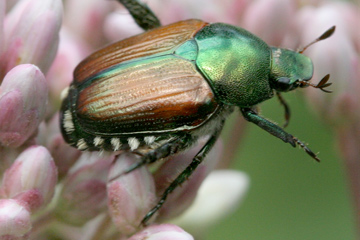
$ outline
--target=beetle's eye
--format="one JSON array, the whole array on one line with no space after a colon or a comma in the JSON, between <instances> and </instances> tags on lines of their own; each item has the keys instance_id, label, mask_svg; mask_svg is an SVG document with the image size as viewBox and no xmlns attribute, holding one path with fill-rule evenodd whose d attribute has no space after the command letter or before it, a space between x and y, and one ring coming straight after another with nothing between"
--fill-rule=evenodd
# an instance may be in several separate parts
<instances>
[{"instance_id":1,"label":"beetle's eye","mask_svg":"<svg viewBox=\"0 0 360 240\"><path fill-rule=\"evenodd\" d=\"M291 88L290 79L285 77L280 77L282 78L277 79L276 86L276 90L279 91L287 91Z\"/></svg>"}]
</instances>

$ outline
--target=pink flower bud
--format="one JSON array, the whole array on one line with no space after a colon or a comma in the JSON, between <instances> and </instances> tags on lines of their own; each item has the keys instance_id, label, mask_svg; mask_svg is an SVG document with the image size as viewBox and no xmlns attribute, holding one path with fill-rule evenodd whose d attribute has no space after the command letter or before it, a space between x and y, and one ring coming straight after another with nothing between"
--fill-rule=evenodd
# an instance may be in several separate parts
<instances>
[{"instance_id":1,"label":"pink flower bud","mask_svg":"<svg viewBox=\"0 0 360 240\"><path fill-rule=\"evenodd\" d=\"M249 187L249 178L246 174L232 170L215 170L209 174L209 175L204 181L199 190L195 200L191 206L181 215L177 218L170 221L182 227L196 236L201 236L217 223L236 210L240 205L240 203L243 199Z\"/></svg>"},{"instance_id":2,"label":"pink flower bud","mask_svg":"<svg viewBox=\"0 0 360 240\"><path fill-rule=\"evenodd\" d=\"M108 205L111 217L117 228L122 234L127 235L133 234L138 229L143 218L156 203L155 191L155 187L153 179L146 166L138 169L126 174L121 175L115 179L108 183ZM111 169L109 176L110 180L122 173L138 160L134 154L124 153L119 155Z\"/></svg>"},{"instance_id":3,"label":"pink flower bud","mask_svg":"<svg viewBox=\"0 0 360 240\"><path fill-rule=\"evenodd\" d=\"M162 208L159 211L159 219L162 221L177 216L185 211L192 203L196 196L198 190L203 181L206 177L214 168L221 158L223 146L221 141L217 141L213 149L209 153L203 163L199 165L189 179L175 189L168 197ZM169 159L158 169L154 175L155 180L155 184L157 188L157 195L160 196L170 184L191 162L194 157L200 150L206 142L206 139L202 139L198 144L189 150L173 157Z\"/></svg>"},{"instance_id":4,"label":"pink flower bud","mask_svg":"<svg viewBox=\"0 0 360 240\"><path fill-rule=\"evenodd\" d=\"M1 189L2 197L11 198L15 198L21 202L32 211L36 210L40 207L46 206L52 198L54 193L56 183L57 175L56 167L47 149L41 146L34 146L27 149L21 154L17 158L12 166L5 172Z\"/></svg>"},{"instance_id":5,"label":"pink flower bud","mask_svg":"<svg viewBox=\"0 0 360 240\"><path fill-rule=\"evenodd\" d=\"M36 66L29 64L24 64L15 67L6 75L0 89L0 143L6 146L13 147L17 147L23 144L36 130L40 122L44 119L47 101L48 92L47 85L45 78L41 71Z\"/></svg>"},{"instance_id":6,"label":"pink flower bud","mask_svg":"<svg viewBox=\"0 0 360 240\"><path fill-rule=\"evenodd\" d=\"M360 10L350 3L346 2L334 2L315 8L308 7L303 9L299 14L298 21L299 28L302 27L302 45L305 45L312 41L322 33L333 25L336 25L336 30L333 36L310 47L303 53L310 57L314 63L314 76L312 81L316 83L327 74L330 74L330 81L334 84L329 88L334 92L330 94L323 93L318 90L310 87L307 89L308 99L310 103L316 110L320 114L333 124L348 124L351 122L358 122L360 118L360 47L360 35L355 23L360 22Z\"/></svg>"},{"instance_id":7,"label":"pink flower bud","mask_svg":"<svg viewBox=\"0 0 360 240\"><path fill-rule=\"evenodd\" d=\"M59 133L51 139L51 143L50 141L49 144L48 148L51 153L58 168L58 172L60 180L63 176L65 176L66 175L70 168L77 160L81 155L80 151L68 145L64 140L61 134Z\"/></svg>"},{"instance_id":8,"label":"pink flower bud","mask_svg":"<svg viewBox=\"0 0 360 240\"><path fill-rule=\"evenodd\" d=\"M88 0L86 1L68 1L66 5L65 14L65 25L73 32L84 40L88 42L91 46L96 48L101 46L108 42L104 39L103 32L103 23L106 15L118 6L119 4L115 2L110 1L94 0Z\"/></svg>"},{"instance_id":9,"label":"pink flower bud","mask_svg":"<svg viewBox=\"0 0 360 240\"><path fill-rule=\"evenodd\" d=\"M180 20L184 20L192 18L197 18L209 22L219 22L219 21L232 24L236 24L238 21L240 16L246 8L246 5L251 1L247 0L199 0L195 1L191 0L182 0L184 1L172 0L165 1L159 0L152 0L147 3L151 9L155 12L161 21L163 25L166 25ZM163 11L164 8L168 11Z\"/></svg>"},{"instance_id":10,"label":"pink flower bud","mask_svg":"<svg viewBox=\"0 0 360 240\"><path fill-rule=\"evenodd\" d=\"M144 31L140 28L135 22L131 15L126 12L126 10L122 10L124 11L115 12L108 14L108 15L105 20L104 25L104 30L103 30L107 38L108 39L112 42L118 41L138 34Z\"/></svg>"},{"instance_id":11,"label":"pink flower bud","mask_svg":"<svg viewBox=\"0 0 360 240\"><path fill-rule=\"evenodd\" d=\"M0 1L0 57L1 55L3 50L4 40L4 34L3 27L5 12L5 1Z\"/></svg>"},{"instance_id":12,"label":"pink flower bud","mask_svg":"<svg viewBox=\"0 0 360 240\"><path fill-rule=\"evenodd\" d=\"M273 0L260 0L258 1L253 1L248 7L243 19L243 27L253 33L260 37L269 44L274 45L280 45L282 42L285 35L289 32L291 25L291 21L289 21L295 13L295 1Z\"/></svg>"},{"instance_id":13,"label":"pink flower bud","mask_svg":"<svg viewBox=\"0 0 360 240\"><path fill-rule=\"evenodd\" d=\"M15 200L11 199L0 199L0 239L9 240L14 240L27 239L27 235L31 229L32 225L31 226L30 212L24 207Z\"/></svg>"},{"instance_id":14,"label":"pink flower bud","mask_svg":"<svg viewBox=\"0 0 360 240\"><path fill-rule=\"evenodd\" d=\"M236 25L247 6L250 0L199 0L195 1L191 0L184 0L180 1L176 0L169 0L165 1L159 0L153 0L146 3L158 17L163 25L165 25L179 21L194 18L201 19L208 22L219 22L219 21ZM103 28L106 36L111 41L117 41L127 37L129 37L144 31L137 26L131 16L125 8L121 6L119 11L114 12L107 15ZM162 10L166 8L166 12ZM206 8L202 7L206 5Z\"/></svg>"},{"instance_id":15,"label":"pink flower bud","mask_svg":"<svg viewBox=\"0 0 360 240\"><path fill-rule=\"evenodd\" d=\"M59 123L59 117L56 113L51 120L47 124L41 125L44 127L39 129L39 133L37 137L37 142L39 145L43 145L47 147L51 154L58 169L58 173L59 179L62 179L73 165L79 158L82 152L66 143L62 136L60 132Z\"/></svg>"},{"instance_id":16,"label":"pink flower bud","mask_svg":"<svg viewBox=\"0 0 360 240\"><path fill-rule=\"evenodd\" d=\"M305 54L310 56L313 60L315 69L313 80L316 84L325 74L330 74L330 80L333 84L328 88L333 91L331 94L320 93L317 89L308 88L306 92L309 103L323 119L325 124L329 124L333 127L337 134L337 141L346 167L349 184L353 196L354 210L358 229L360 222L360 177L359 173L360 167L360 162L359 158L360 152L359 148L360 144L360 43L360 34L358 27L360 20L360 7L359 2L345 2L333 1L316 8L306 7L299 13L298 22L298 26L309 26L304 29L302 42L303 46L312 41L320 34L333 25L336 25L336 31L330 38L316 44L305 51Z\"/></svg>"},{"instance_id":17,"label":"pink flower bud","mask_svg":"<svg viewBox=\"0 0 360 240\"><path fill-rule=\"evenodd\" d=\"M179 227L175 225L169 224L163 224L159 225L152 225L144 229L127 240L193 240L194 238L188 233L183 230Z\"/></svg>"},{"instance_id":18,"label":"pink flower bud","mask_svg":"<svg viewBox=\"0 0 360 240\"><path fill-rule=\"evenodd\" d=\"M51 67L46 75L46 77L49 82L50 100L53 106L59 107L61 103L61 92L67 87L68 87L73 79L73 72L77 64L82 60L89 54L90 54L90 50L88 50L83 46L85 45L68 32L70 31L64 27L60 32L60 41L59 48L53 63Z\"/></svg>"},{"instance_id":19,"label":"pink flower bud","mask_svg":"<svg viewBox=\"0 0 360 240\"><path fill-rule=\"evenodd\" d=\"M62 5L61 0L45 0L41 1L33 0L23 1L18 2L6 17L5 28L5 34L6 40L5 47L5 51L1 59L2 69L5 73L15 66L24 63L31 63L37 65L45 73L47 72L55 56L58 45L59 38L58 33L61 25L62 17Z\"/></svg>"},{"instance_id":20,"label":"pink flower bud","mask_svg":"<svg viewBox=\"0 0 360 240\"><path fill-rule=\"evenodd\" d=\"M56 211L56 215L61 221L75 225L82 225L106 209L106 186L108 171L113 160L113 156L107 157L100 157L98 152L91 153L85 152L76 163L76 164L69 172L67 176L64 180L63 188L58 201L58 205Z\"/></svg>"}]
</instances>

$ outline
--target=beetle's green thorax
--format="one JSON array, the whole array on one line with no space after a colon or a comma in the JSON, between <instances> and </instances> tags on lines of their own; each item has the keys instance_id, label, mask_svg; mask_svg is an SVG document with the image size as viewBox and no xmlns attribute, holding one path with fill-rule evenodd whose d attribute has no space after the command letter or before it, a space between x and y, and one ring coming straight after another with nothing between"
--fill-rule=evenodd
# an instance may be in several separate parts
<instances>
[{"instance_id":1,"label":"beetle's green thorax","mask_svg":"<svg viewBox=\"0 0 360 240\"><path fill-rule=\"evenodd\" d=\"M242 107L252 106L273 96L273 92L269 83L269 79L271 55L270 47L262 40L245 30L237 27L221 23L214 24L210 24L201 29L195 36L195 40L198 45L198 55L196 61L197 66L204 75L213 89L218 100L230 105L236 105Z\"/></svg>"},{"instance_id":2,"label":"beetle's green thorax","mask_svg":"<svg viewBox=\"0 0 360 240\"><path fill-rule=\"evenodd\" d=\"M311 59L304 55L290 50L279 48L271 47L272 53L271 67L270 82L271 86L277 91L287 91L295 89L299 86L298 81L306 81L311 79L313 75L313 65Z\"/></svg>"}]
</instances>

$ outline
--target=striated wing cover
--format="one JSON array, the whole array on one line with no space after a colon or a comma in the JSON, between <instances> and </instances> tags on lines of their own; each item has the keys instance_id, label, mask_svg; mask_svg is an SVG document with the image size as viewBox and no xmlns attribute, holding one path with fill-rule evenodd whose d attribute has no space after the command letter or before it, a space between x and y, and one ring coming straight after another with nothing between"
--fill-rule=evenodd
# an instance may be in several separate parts
<instances>
[{"instance_id":1,"label":"striated wing cover","mask_svg":"<svg viewBox=\"0 0 360 240\"><path fill-rule=\"evenodd\" d=\"M193 62L169 54L164 56L158 56L146 58L121 64L105 72L91 77L78 87L78 97L76 103L76 113L84 129L96 130L99 134L104 133L124 134L150 132L169 132L196 128L208 120L216 110L218 106L214 98L213 93L208 84L197 70Z\"/></svg>"},{"instance_id":2,"label":"striated wing cover","mask_svg":"<svg viewBox=\"0 0 360 240\"><path fill-rule=\"evenodd\" d=\"M74 84L79 84L103 70L121 63L138 58L165 52L190 39L203 27L208 24L199 20L185 20L187 21L182 21L158 28L143 33L126 39L112 44L94 53L82 61L76 68L74 72Z\"/></svg>"}]
</instances>

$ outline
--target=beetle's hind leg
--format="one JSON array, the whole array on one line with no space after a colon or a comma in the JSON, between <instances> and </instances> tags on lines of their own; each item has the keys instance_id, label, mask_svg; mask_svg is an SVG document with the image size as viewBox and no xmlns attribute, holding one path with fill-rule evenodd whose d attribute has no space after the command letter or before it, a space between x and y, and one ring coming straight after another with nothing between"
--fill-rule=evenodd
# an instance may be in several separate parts
<instances>
[{"instance_id":1,"label":"beetle's hind leg","mask_svg":"<svg viewBox=\"0 0 360 240\"><path fill-rule=\"evenodd\" d=\"M149 211L142 221L141 224L145 226L150 218L160 209L166 200L166 199L169 194L186 180L190 177L197 167L204 159L209 152L213 147L220 134L222 127L222 126L216 130L210 137L202 148L196 155L193 159L191 163L187 166L185 170L181 173L176 178L163 193L160 199L155 207Z\"/></svg>"},{"instance_id":2,"label":"beetle's hind leg","mask_svg":"<svg viewBox=\"0 0 360 240\"><path fill-rule=\"evenodd\" d=\"M116 0L119 2L125 7L127 8L130 14L131 14L135 21L138 25L139 26L146 31L161 26L161 24L159 20L156 16L146 4L141 2L141 0Z\"/></svg>"}]
</instances>

